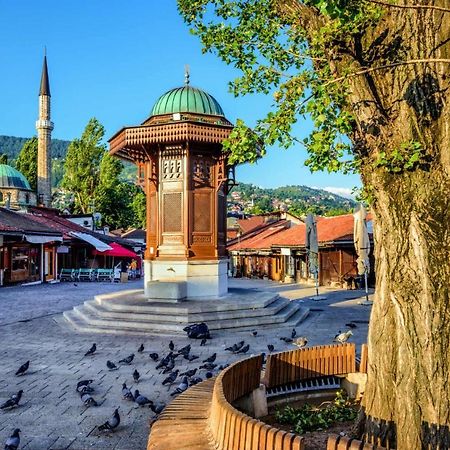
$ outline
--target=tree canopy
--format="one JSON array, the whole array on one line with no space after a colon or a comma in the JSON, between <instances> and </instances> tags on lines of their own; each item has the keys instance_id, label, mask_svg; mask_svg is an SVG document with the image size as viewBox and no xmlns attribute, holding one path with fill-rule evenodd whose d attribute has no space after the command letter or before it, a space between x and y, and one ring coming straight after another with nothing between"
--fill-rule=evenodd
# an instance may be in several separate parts
<instances>
[{"instance_id":1,"label":"tree canopy","mask_svg":"<svg viewBox=\"0 0 450 450\"><path fill-rule=\"evenodd\" d=\"M23 174L27 179L30 184L31 190L36 190L37 184L37 165L38 145L38 141L36 137L34 137L29 140L25 142L19 154L15 163L17 170Z\"/></svg>"}]
</instances>

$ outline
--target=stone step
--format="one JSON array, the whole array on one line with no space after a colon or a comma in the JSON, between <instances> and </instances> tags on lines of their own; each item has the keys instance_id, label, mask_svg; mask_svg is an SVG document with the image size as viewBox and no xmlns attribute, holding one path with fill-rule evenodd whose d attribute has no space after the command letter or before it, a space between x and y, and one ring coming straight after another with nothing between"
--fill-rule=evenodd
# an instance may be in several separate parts
<instances>
[{"instance_id":1,"label":"stone step","mask_svg":"<svg viewBox=\"0 0 450 450\"><path fill-rule=\"evenodd\" d=\"M180 313L184 314L193 313L212 312L242 310L257 308L263 308L271 304L281 296L270 292L261 291L254 289L236 289L230 289L229 295L216 299L191 299L174 303L169 303L161 301L150 301L144 294L143 290L124 291L116 293L98 295L94 297L95 302L103 306L109 310L141 313L145 312L149 313L168 314Z\"/></svg>"},{"instance_id":2,"label":"stone step","mask_svg":"<svg viewBox=\"0 0 450 450\"><path fill-rule=\"evenodd\" d=\"M115 330L137 330L145 332L158 331L169 333L184 333L183 329L188 322L164 322L156 316L151 320L140 320L129 318L127 314L123 314L123 318L106 318L97 316L94 311L85 305L78 305L71 311L63 315L70 321L76 320L76 326L79 328L83 323L90 328L97 327L102 329L109 328ZM211 320L207 322L210 331L226 329L249 329L263 327L267 325L272 326L282 324L286 322L294 315L298 312L299 306L290 302L275 315L269 316L246 317L245 314L238 314L242 317L235 317L231 319L221 320Z\"/></svg>"},{"instance_id":3,"label":"stone step","mask_svg":"<svg viewBox=\"0 0 450 450\"><path fill-rule=\"evenodd\" d=\"M141 307L136 306L132 308L128 308L124 304L122 309L114 308L110 308L111 302L105 301L100 303L96 301L91 301L85 302L84 306L94 314L101 318L110 319L122 319L126 313L126 319L141 321L152 321L156 320L165 323L193 323L232 319L247 317L274 316L288 305L289 300L278 296L273 296L271 303L262 302L262 306L249 309L239 309L224 311L192 312L188 309L186 313L186 308L163 308L162 313L158 307L149 308L145 304ZM170 314L165 311L170 310Z\"/></svg>"}]
</instances>

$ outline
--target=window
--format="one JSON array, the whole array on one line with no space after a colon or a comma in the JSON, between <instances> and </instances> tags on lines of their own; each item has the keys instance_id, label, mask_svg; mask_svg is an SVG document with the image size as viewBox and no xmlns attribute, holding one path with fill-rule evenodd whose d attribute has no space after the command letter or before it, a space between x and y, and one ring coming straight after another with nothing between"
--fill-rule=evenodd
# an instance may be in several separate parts
<instances>
[{"instance_id":1,"label":"window","mask_svg":"<svg viewBox=\"0 0 450 450\"><path fill-rule=\"evenodd\" d=\"M3 194L4 193L0 192L0 202L3 202L4 200Z\"/></svg>"},{"instance_id":2,"label":"window","mask_svg":"<svg viewBox=\"0 0 450 450\"><path fill-rule=\"evenodd\" d=\"M29 193L26 193L25 196L25 203L28 204L29 204L30 200L30 196Z\"/></svg>"}]
</instances>

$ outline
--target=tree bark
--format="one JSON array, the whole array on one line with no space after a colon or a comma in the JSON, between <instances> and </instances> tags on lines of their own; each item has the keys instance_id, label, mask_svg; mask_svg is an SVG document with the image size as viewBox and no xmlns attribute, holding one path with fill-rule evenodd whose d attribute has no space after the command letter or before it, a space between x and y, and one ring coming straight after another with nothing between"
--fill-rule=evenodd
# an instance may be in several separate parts
<instances>
[{"instance_id":1,"label":"tree bark","mask_svg":"<svg viewBox=\"0 0 450 450\"><path fill-rule=\"evenodd\" d=\"M336 78L342 77L349 66L356 72L371 68L367 73L348 78L350 89L348 110L357 118L352 138L356 154L361 160L361 174L365 187L372 192L375 227L376 288L369 329L369 358L368 379L363 401L365 415L364 436L366 441L401 450L450 448L450 351L450 303L449 294L450 272L450 141L449 64L444 62L402 63L417 60L450 60L450 13L429 8L393 8L386 6L379 22L354 38L354 43L347 48L330 48L329 63ZM376 163L381 152L390 152L411 141L420 142L424 152L421 163L412 170L404 169L397 173L391 173ZM405 6L409 4L449 7L450 2L443 0L396 0L396 4ZM295 7L295 0L280 1L287 11ZM309 20L312 13L310 9L302 20Z\"/></svg>"},{"instance_id":2,"label":"tree bark","mask_svg":"<svg viewBox=\"0 0 450 450\"><path fill-rule=\"evenodd\" d=\"M450 400L450 314L449 293L450 271L450 142L448 88L449 64L428 63L401 66L388 70L380 70L351 81L352 103L358 124L354 137L355 143L364 146L362 176L365 186L372 188L375 223L376 290L369 328L369 359L368 380L363 400L363 406L366 414L365 439L369 442L396 449L449 448ZM386 63L419 59L449 59L449 14L433 10L401 9L387 8L384 17L374 30L368 30L362 39L360 48L355 49L356 60L363 67L377 67ZM420 142L426 154L423 163L411 171L403 170L399 173L388 173L385 167L376 167L375 162L381 151L391 151L410 141ZM448 6L448 2L436 1L434 5ZM382 35L387 36L380 42L376 40ZM423 6L432 2L422 1Z\"/></svg>"}]
</instances>

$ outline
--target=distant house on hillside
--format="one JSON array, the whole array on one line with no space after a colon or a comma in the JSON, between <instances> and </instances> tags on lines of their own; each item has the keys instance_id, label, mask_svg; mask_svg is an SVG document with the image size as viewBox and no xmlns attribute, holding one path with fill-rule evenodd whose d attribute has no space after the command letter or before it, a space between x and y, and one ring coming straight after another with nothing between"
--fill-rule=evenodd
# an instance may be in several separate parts
<instances>
[{"instance_id":1,"label":"distant house on hillside","mask_svg":"<svg viewBox=\"0 0 450 450\"><path fill-rule=\"evenodd\" d=\"M264 227L260 227L254 230L230 241L228 245L233 276L268 278L276 281L291 282L308 282L312 280L311 276L308 271L305 243L306 231L304 223L293 224L280 218ZM345 286L348 280L357 278L356 261L357 257L354 247L353 231L354 219L352 214L331 217L317 217L317 228L319 244L319 285L328 285ZM371 271L369 275L369 284L374 285L374 259L372 250L370 255L371 261ZM371 222L369 214L368 228L371 232ZM373 251L373 239L370 233L371 243Z\"/></svg>"}]
</instances>

